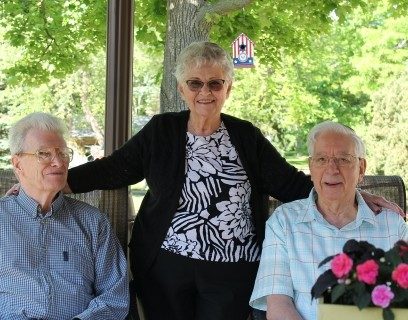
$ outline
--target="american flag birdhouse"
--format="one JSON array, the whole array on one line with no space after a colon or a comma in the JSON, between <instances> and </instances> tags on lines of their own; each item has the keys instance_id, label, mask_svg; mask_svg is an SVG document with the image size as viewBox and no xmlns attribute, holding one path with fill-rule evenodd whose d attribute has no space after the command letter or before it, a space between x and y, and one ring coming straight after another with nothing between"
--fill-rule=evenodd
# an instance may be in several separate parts
<instances>
[{"instance_id":1,"label":"american flag birdhouse","mask_svg":"<svg viewBox=\"0 0 408 320\"><path fill-rule=\"evenodd\" d=\"M233 63L235 68L247 68L254 67L254 47L253 43L245 34L241 33L235 40L232 44L233 58Z\"/></svg>"}]
</instances>

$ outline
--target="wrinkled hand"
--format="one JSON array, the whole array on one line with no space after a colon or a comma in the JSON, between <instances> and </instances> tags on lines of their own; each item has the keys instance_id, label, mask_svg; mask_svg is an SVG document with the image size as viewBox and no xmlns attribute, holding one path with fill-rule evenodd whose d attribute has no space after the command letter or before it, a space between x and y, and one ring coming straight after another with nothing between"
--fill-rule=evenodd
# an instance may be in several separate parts
<instances>
[{"instance_id":1,"label":"wrinkled hand","mask_svg":"<svg viewBox=\"0 0 408 320\"><path fill-rule=\"evenodd\" d=\"M381 212L382 208L386 208L391 210L397 213L403 217L405 218L406 215L402 208L399 207L399 205L393 202L389 201L383 197L381 196L374 195L366 191L360 191L360 192L368 206L369 206L371 210L378 214L379 213Z\"/></svg>"},{"instance_id":2,"label":"wrinkled hand","mask_svg":"<svg viewBox=\"0 0 408 320\"><path fill-rule=\"evenodd\" d=\"M14 184L6 193L7 197L9 195L18 195L20 188L20 184L18 183L16 184Z\"/></svg>"}]
</instances>

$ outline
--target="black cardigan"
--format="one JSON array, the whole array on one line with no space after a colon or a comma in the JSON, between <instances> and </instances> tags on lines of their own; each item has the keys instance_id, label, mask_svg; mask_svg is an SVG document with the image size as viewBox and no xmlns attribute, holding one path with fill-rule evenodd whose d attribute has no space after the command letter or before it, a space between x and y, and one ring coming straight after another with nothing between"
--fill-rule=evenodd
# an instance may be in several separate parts
<instances>
[{"instance_id":1,"label":"black cardigan","mask_svg":"<svg viewBox=\"0 0 408 320\"><path fill-rule=\"evenodd\" d=\"M185 156L187 123L189 116L189 110L176 113L166 113L154 116L141 130L120 148L107 157L90 162L70 169L68 175L68 183L72 191L76 193L99 189L113 189L130 185L145 179L149 188L143 200L135 221L129 246L132 273L134 277L142 277L151 265L159 250L178 206L181 193L185 178ZM221 113L222 120L238 153L251 185L251 205L258 241L263 242L265 222L268 216L267 207L268 194L284 202L307 197L312 186L311 179L289 164L285 160L255 126L249 122Z\"/></svg>"}]
</instances>

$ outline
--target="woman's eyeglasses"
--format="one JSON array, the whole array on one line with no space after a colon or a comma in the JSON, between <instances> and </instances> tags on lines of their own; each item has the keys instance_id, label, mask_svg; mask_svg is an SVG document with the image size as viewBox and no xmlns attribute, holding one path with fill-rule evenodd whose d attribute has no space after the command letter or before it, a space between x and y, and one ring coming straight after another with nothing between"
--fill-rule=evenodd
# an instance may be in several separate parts
<instances>
[{"instance_id":1,"label":"woman's eyeglasses","mask_svg":"<svg viewBox=\"0 0 408 320\"><path fill-rule=\"evenodd\" d=\"M223 88L225 81L226 80L220 79L216 79L206 82L206 83L199 80L187 80L186 83L188 87L190 90L195 92L199 91L204 87L202 86L206 85L210 91L221 91Z\"/></svg>"},{"instance_id":2,"label":"woman's eyeglasses","mask_svg":"<svg viewBox=\"0 0 408 320\"><path fill-rule=\"evenodd\" d=\"M45 148L37 150L35 153L20 152L18 155L33 155L37 157L39 163L45 164L49 164L50 163L54 160L56 156L58 156L60 160L61 160L68 163L72 161L73 157L73 151L71 148L65 147L63 148Z\"/></svg>"}]
</instances>

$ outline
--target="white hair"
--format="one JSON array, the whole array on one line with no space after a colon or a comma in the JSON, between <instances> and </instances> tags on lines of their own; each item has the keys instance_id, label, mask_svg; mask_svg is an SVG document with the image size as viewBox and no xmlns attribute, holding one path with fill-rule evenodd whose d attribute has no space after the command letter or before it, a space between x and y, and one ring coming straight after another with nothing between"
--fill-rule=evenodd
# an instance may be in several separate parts
<instances>
[{"instance_id":1,"label":"white hair","mask_svg":"<svg viewBox=\"0 0 408 320\"><path fill-rule=\"evenodd\" d=\"M44 131L54 132L62 137L64 137L67 131L66 127L62 121L58 118L50 114L41 112L34 112L24 117L15 123L11 128L9 132L9 144L11 156L24 151L24 142L27 134L29 130L34 129L38 129Z\"/></svg>"},{"instance_id":2,"label":"white hair","mask_svg":"<svg viewBox=\"0 0 408 320\"><path fill-rule=\"evenodd\" d=\"M356 156L360 158L365 158L365 147L364 143L361 138L357 135L353 129L342 124L330 121L324 121L314 126L310 131L308 135L307 142L308 151L310 156L312 156L314 152L314 147L317 139L319 135L325 132L333 132L337 133L342 134L351 138L354 143L355 147Z\"/></svg>"},{"instance_id":3,"label":"white hair","mask_svg":"<svg viewBox=\"0 0 408 320\"><path fill-rule=\"evenodd\" d=\"M177 58L175 71L174 74L179 84L184 80L185 73L191 68L198 68L205 64L208 64L218 66L224 71L227 80L232 81L234 77L234 68L232 59L225 50L215 43L205 41L193 42L181 51Z\"/></svg>"}]
</instances>

